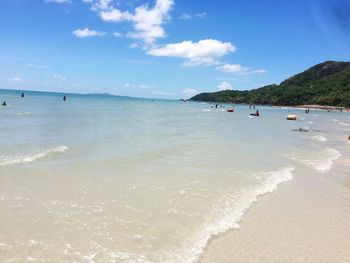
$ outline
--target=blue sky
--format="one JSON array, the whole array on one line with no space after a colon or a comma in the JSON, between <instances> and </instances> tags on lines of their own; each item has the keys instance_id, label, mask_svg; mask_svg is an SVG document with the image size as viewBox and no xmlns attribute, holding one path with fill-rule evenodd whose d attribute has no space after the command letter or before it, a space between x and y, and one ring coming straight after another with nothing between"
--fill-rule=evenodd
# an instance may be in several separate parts
<instances>
[{"instance_id":1,"label":"blue sky","mask_svg":"<svg viewBox=\"0 0 350 263\"><path fill-rule=\"evenodd\" d=\"M245 0L227 1L197 0L132 0L128 1L108 0L0 0L0 88L39 90L84 93L107 92L120 95L177 99L189 97L198 92L204 92L226 89L250 89L276 83L315 64L328 60L350 61L350 0L305 0L285 1L281 0L249 1Z\"/></svg>"}]
</instances>

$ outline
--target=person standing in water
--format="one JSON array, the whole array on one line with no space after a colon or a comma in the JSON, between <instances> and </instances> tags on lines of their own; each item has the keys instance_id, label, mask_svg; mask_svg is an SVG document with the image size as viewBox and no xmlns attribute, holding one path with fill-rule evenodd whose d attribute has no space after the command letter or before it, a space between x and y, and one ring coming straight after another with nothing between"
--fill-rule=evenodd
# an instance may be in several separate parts
<instances>
[{"instance_id":1,"label":"person standing in water","mask_svg":"<svg viewBox=\"0 0 350 263\"><path fill-rule=\"evenodd\" d=\"M66 95L63 96L63 101L66 101L67 99Z\"/></svg>"},{"instance_id":2,"label":"person standing in water","mask_svg":"<svg viewBox=\"0 0 350 263\"><path fill-rule=\"evenodd\" d=\"M3 101L2 106L7 106L7 105L6 101Z\"/></svg>"},{"instance_id":3,"label":"person standing in water","mask_svg":"<svg viewBox=\"0 0 350 263\"><path fill-rule=\"evenodd\" d=\"M24 98L24 92L21 93L21 98Z\"/></svg>"}]
</instances>

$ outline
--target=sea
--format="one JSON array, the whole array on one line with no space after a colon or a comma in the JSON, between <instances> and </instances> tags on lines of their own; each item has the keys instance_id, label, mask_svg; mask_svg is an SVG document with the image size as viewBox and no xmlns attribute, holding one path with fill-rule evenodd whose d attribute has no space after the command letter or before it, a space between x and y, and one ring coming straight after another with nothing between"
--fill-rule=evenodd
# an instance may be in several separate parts
<instances>
[{"instance_id":1,"label":"sea","mask_svg":"<svg viewBox=\"0 0 350 263\"><path fill-rule=\"evenodd\" d=\"M94 94L67 94L67 101L62 100L64 94L43 92L25 91L23 99L19 90L0 90L0 103L5 100L8 106L0 106L0 262L170 262L192 263L197 262L211 239L227 231L238 231L245 214L264 195L269 194L291 182L296 175L302 176L312 172L320 176L337 176L334 169L345 156L350 156L350 112L312 110L307 114L301 109L282 107L256 106L260 113L260 117L250 116L256 111L247 105L216 104L170 100L132 98ZM285 120L288 113L297 115L297 121ZM234 105L234 112L226 111Z\"/></svg>"}]
</instances>

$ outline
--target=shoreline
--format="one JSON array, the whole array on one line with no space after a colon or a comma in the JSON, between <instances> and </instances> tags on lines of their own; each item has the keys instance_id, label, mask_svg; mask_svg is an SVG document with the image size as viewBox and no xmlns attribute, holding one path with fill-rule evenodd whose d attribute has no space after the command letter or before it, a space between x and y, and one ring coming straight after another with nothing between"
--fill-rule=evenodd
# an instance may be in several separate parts
<instances>
[{"instance_id":1,"label":"shoreline","mask_svg":"<svg viewBox=\"0 0 350 263\"><path fill-rule=\"evenodd\" d=\"M350 112L350 108L334 106L322 105L299 105L295 106L290 106L292 107L306 109L315 109L326 110L337 111L341 111Z\"/></svg>"},{"instance_id":2,"label":"shoreline","mask_svg":"<svg viewBox=\"0 0 350 263\"><path fill-rule=\"evenodd\" d=\"M279 186L277 190L261 197L244 215L239 228L228 231L211 239L208 243L198 262L203 263L219 262L224 263L259 263L263 262L276 263L284 262L303 263L307 262L314 263L346 263L350 262L350 217L350 207L346 201L350 199L349 176L345 174L342 178L332 178L332 170L325 174L318 174L306 168L296 173L293 180ZM347 171L343 166L343 171Z\"/></svg>"}]
</instances>

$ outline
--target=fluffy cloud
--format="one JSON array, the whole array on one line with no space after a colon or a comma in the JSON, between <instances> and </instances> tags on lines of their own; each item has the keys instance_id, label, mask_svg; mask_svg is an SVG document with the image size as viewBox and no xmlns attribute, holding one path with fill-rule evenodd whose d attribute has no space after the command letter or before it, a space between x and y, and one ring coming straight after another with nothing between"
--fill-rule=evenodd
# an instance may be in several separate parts
<instances>
[{"instance_id":1,"label":"fluffy cloud","mask_svg":"<svg viewBox=\"0 0 350 263\"><path fill-rule=\"evenodd\" d=\"M140 39L147 44L153 44L157 38L162 38L165 36L165 32L161 25L170 19L169 12L172 8L174 4L174 0L157 0L154 8L150 8L146 5L137 7L135 10L135 13L132 17L132 21L134 24L134 32L129 33L129 37L136 39Z\"/></svg>"},{"instance_id":2,"label":"fluffy cloud","mask_svg":"<svg viewBox=\"0 0 350 263\"><path fill-rule=\"evenodd\" d=\"M172 8L174 4L174 0L156 0L156 5L151 9L147 4L136 7L133 13L131 13L128 11L122 11L111 4L113 4L111 0L84 0L84 2L92 4L92 10L98 12L98 13L102 20L109 22L117 22L128 21L133 24L133 31L128 33L128 37L139 40L143 41L146 45L152 45L156 39L165 37L165 31L162 26L166 22L170 19L169 12Z\"/></svg>"},{"instance_id":3,"label":"fluffy cloud","mask_svg":"<svg viewBox=\"0 0 350 263\"><path fill-rule=\"evenodd\" d=\"M72 3L71 0L45 0L46 3L50 3L65 4L70 4Z\"/></svg>"},{"instance_id":4,"label":"fluffy cloud","mask_svg":"<svg viewBox=\"0 0 350 263\"><path fill-rule=\"evenodd\" d=\"M85 28L83 29L78 29L73 31L72 34L79 38L84 38L96 36L103 36L107 34L105 32L101 32L93 30L88 29L90 28Z\"/></svg>"},{"instance_id":5,"label":"fluffy cloud","mask_svg":"<svg viewBox=\"0 0 350 263\"><path fill-rule=\"evenodd\" d=\"M224 81L220 83L217 87L219 91L229 90L233 90L232 85L228 82Z\"/></svg>"},{"instance_id":6,"label":"fluffy cloud","mask_svg":"<svg viewBox=\"0 0 350 263\"><path fill-rule=\"evenodd\" d=\"M206 66L219 64L218 59L227 54L235 51L235 47L231 43L227 42L222 42L217 40L211 39L206 39L195 42L189 41L185 41L178 43L168 44L162 47L157 48L153 48L148 51L148 54L155 56L170 57L177 57L186 59L184 65L189 66L195 66L202 65Z\"/></svg>"},{"instance_id":7,"label":"fluffy cloud","mask_svg":"<svg viewBox=\"0 0 350 263\"><path fill-rule=\"evenodd\" d=\"M112 10L108 10L99 12L99 17L100 15L101 19L107 22L119 22L132 19L131 18L131 14L128 12L121 12L120 10L116 9L110 9Z\"/></svg>"},{"instance_id":8,"label":"fluffy cloud","mask_svg":"<svg viewBox=\"0 0 350 263\"><path fill-rule=\"evenodd\" d=\"M223 65L216 68L216 69L222 72L228 73L241 75L258 74L264 73L266 72L264 69L254 70L247 67L244 67L238 64L225 64Z\"/></svg>"},{"instance_id":9,"label":"fluffy cloud","mask_svg":"<svg viewBox=\"0 0 350 263\"><path fill-rule=\"evenodd\" d=\"M186 89L182 91L182 93L185 97L187 99L192 97L196 95L197 93L198 95L198 91L195 89Z\"/></svg>"}]
</instances>

